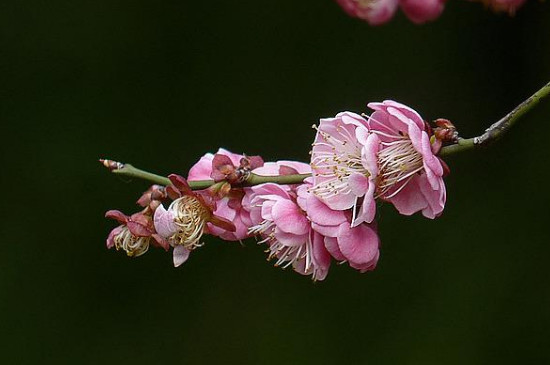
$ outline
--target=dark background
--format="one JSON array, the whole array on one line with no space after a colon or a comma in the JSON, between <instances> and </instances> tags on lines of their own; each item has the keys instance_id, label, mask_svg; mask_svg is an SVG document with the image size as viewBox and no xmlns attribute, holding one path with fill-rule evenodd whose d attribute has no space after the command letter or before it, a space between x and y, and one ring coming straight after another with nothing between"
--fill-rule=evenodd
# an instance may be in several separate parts
<instances>
[{"instance_id":1,"label":"dark background","mask_svg":"<svg viewBox=\"0 0 550 365\"><path fill-rule=\"evenodd\" d=\"M444 215L436 220L400 216L391 206L383 206L378 217L383 252L376 271L362 275L345 265L333 265L326 281L314 284L306 277L273 267L252 239L242 245L209 238L184 266L173 269L170 255L156 249L135 260L105 248L104 239L115 223L102 218L107 209L135 210L134 201L148 185L142 181L129 182L110 175L96 160L100 157L118 159L161 174L186 171L203 154L222 146L236 152L263 155L266 160L287 159L307 160L315 121L343 110L366 111L365 102L392 98L416 108L427 120L443 116L454 121L464 137L477 135L550 79L550 4L532 1L512 18L487 12L480 3L450 1L441 19L423 26L414 26L400 13L390 24L375 28L347 16L330 0L231 1L3 1L0 7L1 176L3 196L0 238L0 358L3 363L190 363L517 364L550 362L550 239L548 182L550 99L526 116L501 142L485 150L448 157L452 173L447 179L448 201Z\"/></svg>"}]
</instances>

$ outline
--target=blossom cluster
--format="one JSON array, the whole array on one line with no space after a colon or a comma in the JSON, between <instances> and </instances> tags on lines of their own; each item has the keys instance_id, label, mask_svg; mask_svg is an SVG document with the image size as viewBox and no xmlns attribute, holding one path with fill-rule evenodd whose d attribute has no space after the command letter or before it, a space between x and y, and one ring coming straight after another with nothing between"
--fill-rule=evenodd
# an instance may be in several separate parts
<instances>
[{"instance_id":1,"label":"blossom cluster","mask_svg":"<svg viewBox=\"0 0 550 365\"><path fill-rule=\"evenodd\" d=\"M398 8L402 10L409 20L416 24L420 24L432 21L439 17L443 12L446 0L336 0L343 10L351 16L367 21L371 25L380 25L389 21L395 14ZM521 7L527 0L471 0L481 2L486 6L497 12L506 12L510 15L514 15L517 9Z\"/></svg>"},{"instance_id":2,"label":"blossom cluster","mask_svg":"<svg viewBox=\"0 0 550 365\"><path fill-rule=\"evenodd\" d=\"M125 251L128 256L139 257L152 245L172 251L174 265L179 266L188 260L191 252L201 247L203 234L216 236L227 241L239 241L255 236L278 267L291 267L297 272L318 281L326 278L332 260L346 264L362 272L373 270L378 263L380 244L375 218L378 202L389 202L403 215L411 215L417 212L430 219L437 218L444 209L446 194L443 178L449 169L437 155L444 142L454 138L452 125L445 119L436 120L437 128L432 129L415 110L394 101L388 101L367 104L374 112L369 116L348 112L339 113L334 117L320 120L312 147L310 163L291 161L264 162L259 156L247 156L220 149L215 154L207 153L190 169L187 178L174 174L168 176L171 184L165 187L154 184L137 202L144 210L129 217L118 211L109 211L105 216L116 219L121 224L111 232L107 240L107 247ZM274 177L273 181L251 186L247 183L250 175ZM210 180L212 185L205 189L192 191L189 181ZM294 183L278 184L276 178L290 175L307 177Z\"/></svg>"}]
</instances>

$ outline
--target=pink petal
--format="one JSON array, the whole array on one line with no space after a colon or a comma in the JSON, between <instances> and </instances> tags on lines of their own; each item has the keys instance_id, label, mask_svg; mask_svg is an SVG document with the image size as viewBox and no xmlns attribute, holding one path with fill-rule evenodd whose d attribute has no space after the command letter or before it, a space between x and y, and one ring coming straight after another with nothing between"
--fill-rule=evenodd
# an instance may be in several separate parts
<instances>
[{"instance_id":1,"label":"pink petal","mask_svg":"<svg viewBox=\"0 0 550 365\"><path fill-rule=\"evenodd\" d=\"M212 166L213 154L207 153L199 159L199 161L193 165L189 171L188 176L188 181L202 180L206 180L210 179L210 175L212 170Z\"/></svg>"},{"instance_id":2,"label":"pink petal","mask_svg":"<svg viewBox=\"0 0 550 365\"><path fill-rule=\"evenodd\" d=\"M279 174L279 166L277 163L273 162L267 162L262 166L253 170L252 172L259 175L266 176L274 176Z\"/></svg>"},{"instance_id":3,"label":"pink petal","mask_svg":"<svg viewBox=\"0 0 550 365\"><path fill-rule=\"evenodd\" d=\"M303 235L298 235L282 231L279 227L276 226L273 233L274 233L275 239L285 246L301 246L306 242L307 238L307 233Z\"/></svg>"},{"instance_id":4,"label":"pink petal","mask_svg":"<svg viewBox=\"0 0 550 365\"><path fill-rule=\"evenodd\" d=\"M391 125L389 119L389 115L383 110L378 108L380 103L369 103L368 105L370 108L375 110L375 112L371 114L368 120L369 126L369 130L374 131L378 131L382 132L386 134L393 135L397 132L395 130ZM394 140L394 137L389 137L385 135L380 135L379 137L380 141L385 142L390 142Z\"/></svg>"},{"instance_id":5,"label":"pink petal","mask_svg":"<svg viewBox=\"0 0 550 365\"><path fill-rule=\"evenodd\" d=\"M238 166L240 163L241 158L243 158L243 155L241 154L237 154L229 151L223 148L219 148L216 154L219 154L224 155L229 157L231 161L234 166Z\"/></svg>"},{"instance_id":6,"label":"pink petal","mask_svg":"<svg viewBox=\"0 0 550 365\"><path fill-rule=\"evenodd\" d=\"M427 207L422 210L422 214L426 217L431 219L435 218L441 214L444 208L445 200L446 195L445 186L442 179L440 179L440 185L437 190L433 190L427 179L424 174L418 177L418 183L420 190L424 197L427 203Z\"/></svg>"},{"instance_id":7,"label":"pink petal","mask_svg":"<svg viewBox=\"0 0 550 365\"><path fill-rule=\"evenodd\" d=\"M349 209L353 207L356 201L357 196L351 192L350 193L333 195L333 196L323 198L323 202L329 207L334 210L345 210ZM318 180L321 181L323 180Z\"/></svg>"},{"instance_id":8,"label":"pink petal","mask_svg":"<svg viewBox=\"0 0 550 365\"><path fill-rule=\"evenodd\" d=\"M331 260L331 256L328 250L326 249L323 236L315 232L312 232L312 238L311 236L312 243L313 257L314 265L319 273L316 277L316 280L324 280L328 272L330 266Z\"/></svg>"},{"instance_id":9,"label":"pink petal","mask_svg":"<svg viewBox=\"0 0 550 365\"><path fill-rule=\"evenodd\" d=\"M383 103L387 108L388 113L395 115L397 115L396 112L397 111L411 122L415 123L421 130L424 130L425 126L423 118L413 109L401 103L391 100L385 100Z\"/></svg>"},{"instance_id":10,"label":"pink petal","mask_svg":"<svg viewBox=\"0 0 550 365\"><path fill-rule=\"evenodd\" d=\"M360 115L355 113L346 111L347 112L341 112L336 115L336 120L341 119L341 121L345 124L349 124L357 127L361 127L362 126L367 127L368 125L366 119Z\"/></svg>"},{"instance_id":11,"label":"pink petal","mask_svg":"<svg viewBox=\"0 0 550 365\"><path fill-rule=\"evenodd\" d=\"M190 251L183 246L181 245L176 245L176 247L174 247L173 254L173 261L174 267L178 267L181 265L185 262L186 262L189 257Z\"/></svg>"},{"instance_id":12,"label":"pink petal","mask_svg":"<svg viewBox=\"0 0 550 365\"><path fill-rule=\"evenodd\" d=\"M122 225L115 228L110 232L106 241L106 247L109 249L113 247L114 247L115 243L114 241L114 237L121 233L124 227L123 225Z\"/></svg>"},{"instance_id":13,"label":"pink petal","mask_svg":"<svg viewBox=\"0 0 550 365\"><path fill-rule=\"evenodd\" d=\"M174 222L173 212L165 210L164 205L160 205L156 210L154 214L154 226L156 231L161 237L168 238L172 236L173 234L177 232L177 227Z\"/></svg>"},{"instance_id":14,"label":"pink petal","mask_svg":"<svg viewBox=\"0 0 550 365\"><path fill-rule=\"evenodd\" d=\"M370 223L374 220L376 211L376 204L374 196L375 187L374 183L371 183L367 192L364 197L362 204L361 209L354 222L352 222L351 227L355 227L364 222Z\"/></svg>"},{"instance_id":15,"label":"pink petal","mask_svg":"<svg viewBox=\"0 0 550 365\"><path fill-rule=\"evenodd\" d=\"M370 178L372 179L378 175L378 166L377 155L380 149L380 139L377 134L371 133L368 137L364 146L362 149L362 164L370 174Z\"/></svg>"},{"instance_id":16,"label":"pink petal","mask_svg":"<svg viewBox=\"0 0 550 365\"><path fill-rule=\"evenodd\" d=\"M428 205L427 201L421 191L417 181L419 176L414 176L408 183L400 192L393 197L388 200L393 204L400 214L407 215L411 215L418 211L425 209Z\"/></svg>"},{"instance_id":17,"label":"pink petal","mask_svg":"<svg viewBox=\"0 0 550 365\"><path fill-rule=\"evenodd\" d=\"M426 132L422 132L422 150L420 151L423 157L424 166L428 168L433 171L435 175L439 176L443 176L443 169L441 164L438 158L433 154L431 146L430 140Z\"/></svg>"},{"instance_id":18,"label":"pink petal","mask_svg":"<svg viewBox=\"0 0 550 365\"><path fill-rule=\"evenodd\" d=\"M308 216L311 220L313 222L323 226L338 226L344 222L346 222L346 217L344 211L336 211L331 209L319 199L311 193L307 193L306 204L307 204L306 211Z\"/></svg>"},{"instance_id":19,"label":"pink petal","mask_svg":"<svg viewBox=\"0 0 550 365\"><path fill-rule=\"evenodd\" d=\"M274 222L282 231L298 235L303 235L309 232L310 227L307 219L298 206L290 200L279 200L274 205L271 212Z\"/></svg>"},{"instance_id":20,"label":"pink petal","mask_svg":"<svg viewBox=\"0 0 550 365\"><path fill-rule=\"evenodd\" d=\"M370 262L363 264L359 264L351 262L349 263L351 267L358 270L362 273L369 271L371 271L375 269L379 258L380 252L378 251L377 253Z\"/></svg>"},{"instance_id":21,"label":"pink petal","mask_svg":"<svg viewBox=\"0 0 550 365\"><path fill-rule=\"evenodd\" d=\"M354 195L358 197L361 197L368 191L369 187L369 179L365 176L361 174L357 173L353 173L353 174L349 176L349 181L348 179L349 186Z\"/></svg>"},{"instance_id":22,"label":"pink petal","mask_svg":"<svg viewBox=\"0 0 550 365\"><path fill-rule=\"evenodd\" d=\"M324 237L324 243L325 247L330 254L338 261L346 261L346 259L340 250L337 240L335 237Z\"/></svg>"},{"instance_id":23,"label":"pink petal","mask_svg":"<svg viewBox=\"0 0 550 365\"><path fill-rule=\"evenodd\" d=\"M339 234L337 238L338 246L344 257L349 261L359 265L371 262L376 256L378 252L379 240L377 233L368 225L364 224L357 227L351 228L344 224L340 226Z\"/></svg>"}]
</instances>

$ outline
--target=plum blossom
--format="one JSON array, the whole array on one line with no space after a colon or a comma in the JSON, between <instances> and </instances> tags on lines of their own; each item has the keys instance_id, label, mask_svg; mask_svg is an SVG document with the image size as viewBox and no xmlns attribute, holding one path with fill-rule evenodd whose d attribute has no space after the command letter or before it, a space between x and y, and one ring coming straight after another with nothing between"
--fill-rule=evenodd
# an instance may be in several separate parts
<instances>
[{"instance_id":1,"label":"plum blossom","mask_svg":"<svg viewBox=\"0 0 550 365\"><path fill-rule=\"evenodd\" d=\"M376 215L375 194L378 171L377 154L379 147L379 139L377 134L370 133L367 121L359 115L351 112L342 112L331 118L321 119L317 131L311 154L311 165L313 172L313 186L310 190L329 207L334 210L346 210L352 208L353 212L352 226L356 226L364 222L371 223Z\"/></svg>"},{"instance_id":2,"label":"plum blossom","mask_svg":"<svg viewBox=\"0 0 550 365\"><path fill-rule=\"evenodd\" d=\"M117 250L122 250L126 252L127 256L132 257L137 257L142 255L147 252L151 244L168 249L168 243L155 231L152 220L150 215L143 212L138 213L128 216L117 210L110 210L106 212L105 217L117 220L121 224L112 230L107 238L106 245L109 249L114 247Z\"/></svg>"},{"instance_id":3,"label":"plum blossom","mask_svg":"<svg viewBox=\"0 0 550 365\"><path fill-rule=\"evenodd\" d=\"M209 197L192 191L187 182L183 177L173 174L168 177L173 184L166 188L167 193L170 198L174 199L167 210L161 204L156 210L154 216L154 226L159 235L165 238L172 247L174 247L173 254L174 266L179 266L187 260L191 251L203 244L200 241L203 234L208 232L208 223L221 228L227 231L235 231L235 227L233 223L221 217L214 215L215 203L209 200Z\"/></svg>"},{"instance_id":4,"label":"plum blossom","mask_svg":"<svg viewBox=\"0 0 550 365\"><path fill-rule=\"evenodd\" d=\"M381 147L377 154L378 165L377 188L377 196L382 199L391 202L401 214L408 215L421 211L424 216L432 219L441 214L444 208L446 197L446 191L443 179L445 171L445 164L435 155L442 144L432 143L429 133L429 128L417 112L402 104L389 100L379 103L368 103L369 107L374 110L368 119L369 130L379 137Z\"/></svg>"},{"instance_id":5,"label":"plum blossom","mask_svg":"<svg viewBox=\"0 0 550 365\"><path fill-rule=\"evenodd\" d=\"M221 148L214 154L208 153L201 157L199 161L190 169L188 176L188 181L213 179L215 181L227 181L231 183L238 183L247 177L251 170L263 165L263 160L258 156L254 156L250 157L233 153L227 150ZM241 201L244 195L243 189L231 189L231 185L225 185L224 188L229 188L218 197L216 204L215 215L230 221L235 225L235 231L230 231L226 230L211 223L207 223L209 233L228 241L238 241L249 237L248 228L251 224L247 211L242 209Z\"/></svg>"},{"instance_id":6,"label":"plum blossom","mask_svg":"<svg viewBox=\"0 0 550 365\"><path fill-rule=\"evenodd\" d=\"M308 194L305 185L280 185L269 183L251 187L243 200L243 205L250 213L250 217L253 224L248 231L254 235L260 235L263 239L259 242L268 244L269 259L276 259L275 265L285 268L292 265L294 270L303 275L311 275L313 280L325 280L330 264L330 255L324 246L323 236L313 230L306 212L298 203L299 195ZM311 170L307 164L289 161L280 161L276 163L269 163L253 172L264 175L274 175L279 171L287 174L304 173Z\"/></svg>"},{"instance_id":7,"label":"plum blossom","mask_svg":"<svg viewBox=\"0 0 550 365\"><path fill-rule=\"evenodd\" d=\"M348 15L367 21L371 25L380 25L389 21L393 17L398 5L398 0L336 0L336 1Z\"/></svg>"},{"instance_id":8,"label":"plum blossom","mask_svg":"<svg viewBox=\"0 0 550 365\"><path fill-rule=\"evenodd\" d=\"M363 223L353 227L350 225L351 221L351 215L349 211L333 210L316 196L308 191L308 185L311 180L306 178L305 185L298 187L298 203L307 213L308 218L311 222L313 230L323 236L325 246L329 253L337 260L343 262L348 262L350 266L362 272L374 270L376 266L379 256L379 249L380 243L375 224L371 224Z\"/></svg>"}]
</instances>

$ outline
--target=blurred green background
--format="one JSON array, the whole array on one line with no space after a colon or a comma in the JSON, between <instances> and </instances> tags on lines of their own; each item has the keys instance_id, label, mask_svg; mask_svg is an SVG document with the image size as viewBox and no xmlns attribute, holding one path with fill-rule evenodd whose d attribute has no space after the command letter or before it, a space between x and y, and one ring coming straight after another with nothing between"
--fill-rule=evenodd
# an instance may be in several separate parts
<instances>
[{"instance_id":1,"label":"blurred green background","mask_svg":"<svg viewBox=\"0 0 550 365\"><path fill-rule=\"evenodd\" d=\"M0 112L3 204L0 235L0 360L4 363L70 363L97 364L206 363L491 364L550 363L550 250L548 182L550 99L524 118L501 142L483 151L466 153L446 159L453 173L447 178L448 205L438 220L399 216L391 206L382 206L378 224L383 244L378 269L362 275L345 265L333 265L326 281L314 284L306 277L273 267L253 240L240 244L211 239L182 267L173 269L170 255L156 249L135 260L120 252L105 250L104 239L115 223L102 218L106 209L136 210L134 202L148 184L113 177L96 161L100 157L118 159L161 174L184 173L201 155L222 146L236 152L263 155L266 160L293 159L306 161L313 136L312 123L343 110L366 111L365 102L392 98L416 108L427 120L445 116L455 122L464 137L478 134L550 79L550 4L532 1L512 18L485 11L482 4L451 0L440 20L417 27L400 14L389 24L375 28L345 15L332 0L285 0L266 2L97 0L93 1L3 1L0 5L1 51Z\"/></svg>"}]
</instances>

